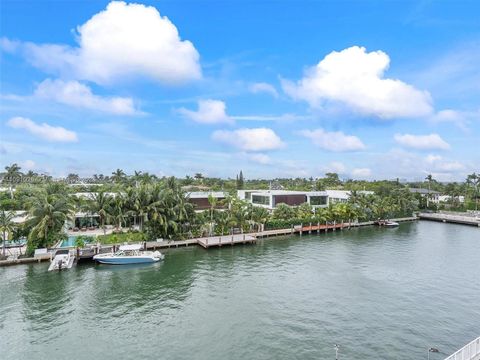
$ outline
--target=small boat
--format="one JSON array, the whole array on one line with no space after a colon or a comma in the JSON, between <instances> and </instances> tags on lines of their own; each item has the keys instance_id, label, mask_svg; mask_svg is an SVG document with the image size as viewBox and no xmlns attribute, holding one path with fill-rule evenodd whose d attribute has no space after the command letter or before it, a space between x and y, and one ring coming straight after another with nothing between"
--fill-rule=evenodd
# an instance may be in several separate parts
<instances>
[{"instance_id":1,"label":"small boat","mask_svg":"<svg viewBox=\"0 0 480 360\"><path fill-rule=\"evenodd\" d=\"M380 220L375 223L379 226L390 227L395 227L399 226L399 223L397 222L386 220Z\"/></svg>"},{"instance_id":2,"label":"small boat","mask_svg":"<svg viewBox=\"0 0 480 360\"><path fill-rule=\"evenodd\" d=\"M56 251L48 269L48 271L52 271L56 270L60 271L66 269L70 269L73 265L75 260L75 256L74 252L68 249L60 249Z\"/></svg>"},{"instance_id":3,"label":"small boat","mask_svg":"<svg viewBox=\"0 0 480 360\"><path fill-rule=\"evenodd\" d=\"M141 251L142 245L123 245L119 247L118 251L114 253L102 254L96 254L92 259L102 264L120 265L129 264L133 264L148 263L157 262L165 257L158 251Z\"/></svg>"}]
</instances>

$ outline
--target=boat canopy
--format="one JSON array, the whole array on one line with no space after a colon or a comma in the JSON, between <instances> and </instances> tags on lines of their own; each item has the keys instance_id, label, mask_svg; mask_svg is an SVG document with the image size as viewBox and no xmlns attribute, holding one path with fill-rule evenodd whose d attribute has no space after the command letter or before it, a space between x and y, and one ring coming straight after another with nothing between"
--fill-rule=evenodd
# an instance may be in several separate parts
<instances>
[{"instance_id":1,"label":"boat canopy","mask_svg":"<svg viewBox=\"0 0 480 360\"><path fill-rule=\"evenodd\" d=\"M119 250L124 251L133 251L142 249L142 245L140 244L133 244L131 245L121 245L119 248Z\"/></svg>"}]
</instances>

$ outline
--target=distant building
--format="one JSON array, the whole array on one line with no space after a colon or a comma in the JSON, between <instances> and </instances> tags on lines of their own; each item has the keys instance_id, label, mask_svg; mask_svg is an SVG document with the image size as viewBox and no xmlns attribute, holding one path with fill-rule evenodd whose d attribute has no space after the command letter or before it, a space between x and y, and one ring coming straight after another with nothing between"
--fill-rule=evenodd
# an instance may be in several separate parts
<instances>
[{"instance_id":1,"label":"distant building","mask_svg":"<svg viewBox=\"0 0 480 360\"><path fill-rule=\"evenodd\" d=\"M202 210L209 209L211 206L209 201L209 197L213 197L217 199L217 203L215 207L217 209L224 209L225 205L221 200L225 200L228 195L228 192L216 191L217 192L211 191L205 192L187 192L186 195L189 202L193 204L196 210Z\"/></svg>"},{"instance_id":2,"label":"distant building","mask_svg":"<svg viewBox=\"0 0 480 360\"><path fill-rule=\"evenodd\" d=\"M351 191L347 190L325 190L326 194L327 192L329 204L341 203L345 203L349 200L351 195ZM357 193L367 195L372 195L375 193L372 191L357 191Z\"/></svg>"},{"instance_id":3,"label":"distant building","mask_svg":"<svg viewBox=\"0 0 480 360\"><path fill-rule=\"evenodd\" d=\"M324 191L300 191L278 190L239 190L238 195L239 199L245 200L253 204L253 205L263 207L267 209L272 210L280 204L282 203L291 206L297 206L307 202L314 207L328 207L328 194Z\"/></svg>"},{"instance_id":4,"label":"distant building","mask_svg":"<svg viewBox=\"0 0 480 360\"><path fill-rule=\"evenodd\" d=\"M440 192L423 188L409 188L410 193L419 194L423 197L427 197L428 195L428 199L434 203L438 203L439 201Z\"/></svg>"},{"instance_id":5,"label":"distant building","mask_svg":"<svg viewBox=\"0 0 480 360\"><path fill-rule=\"evenodd\" d=\"M452 197L449 195L439 195L438 198L438 202L441 203L448 203L452 201ZM465 197L461 195L455 197L456 201L460 202L458 203L464 203L465 201Z\"/></svg>"}]
</instances>

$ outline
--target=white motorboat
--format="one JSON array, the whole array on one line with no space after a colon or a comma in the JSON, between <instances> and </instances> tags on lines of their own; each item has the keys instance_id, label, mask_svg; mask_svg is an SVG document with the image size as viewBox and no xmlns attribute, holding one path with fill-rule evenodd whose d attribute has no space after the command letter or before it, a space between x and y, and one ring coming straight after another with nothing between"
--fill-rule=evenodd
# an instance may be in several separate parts
<instances>
[{"instance_id":1,"label":"white motorboat","mask_svg":"<svg viewBox=\"0 0 480 360\"><path fill-rule=\"evenodd\" d=\"M100 254L95 255L92 259L102 264L120 265L129 264L133 264L148 263L157 262L165 257L158 251L141 251L142 245L123 245L119 247L118 251L114 253Z\"/></svg>"},{"instance_id":2,"label":"white motorboat","mask_svg":"<svg viewBox=\"0 0 480 360\"><path fill-rule=\"evenodd\" d=\"M398 222L390 221L386 221L384 225L384 226L389 227L395 227L399 226L399 223Z\"/></svg>"},{"instance_id":3,"label":"white motorboat","mask_svg":"<svg viewBox=\"0 0 480 360\"><path fill-rule=\"evenodd\" d=\"M48 271L60 270L69 269L73 266L75 259L75 255L73 251L68 249L60 249L56 251L48 269Z\"/></svg>"}]
</instances>

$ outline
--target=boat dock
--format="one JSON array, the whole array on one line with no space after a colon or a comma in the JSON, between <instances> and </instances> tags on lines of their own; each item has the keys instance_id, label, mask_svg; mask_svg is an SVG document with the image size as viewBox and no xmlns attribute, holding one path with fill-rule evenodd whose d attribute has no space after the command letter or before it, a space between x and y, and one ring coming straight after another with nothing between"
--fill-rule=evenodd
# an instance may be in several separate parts
<instances>
[{"instance_id":1,"label":"boat dock","mask_svg":"<svg viewBox=\"0 0 480 360\"><path fill-rule=\"evenodd\" d=\"M450 356L445 359L446 360L480 360L480 337L477 338Z\"/></svg>"},{"instance_id":2,"label":"boat dock","mask_svg":"<svg viewBox=\"0 0 480 360\"><path fill-rule=\"evenodd\" d=\"M206 249L213 247L219 247L228 245L247 244L255 244L257 239L278 236L284 236L296 234L300 235L340 230L355 227L373 225L373 221L368 222L344 223L327 223L323 224L317 223L310 223L307 225L300 224L289 228L266 230L258 232L241 234L195 238L184 240L162 240L143 242L143 247L147 250L156 250L172 248L185 247L192 245L198 245ZM114 252L121 244L114 244L110 245L92 245L75 251L75 257L77 261L87 261L92 259L95 254ZM45 251L42 253L36 254L35 257L4 260L0 260L0 266L4 266L51 260L51 251L47 252L47 249L39 249L35 252ZM391 219L398 222L418 220L415 216L410 218Z\"/></svg>"},{"instance_id":3,"label":"boat dock","mask_svg":"<svg viewBox=\"0 0 480 360\"><path fill-rule=\"evenodd\" d=\"M420 219L425 220L436 221L448 223L452 223L468 225L476 226L480 227L480 216L469 215L465 214L443 213L421 213L418 215Z\"/></svg>"},{"instance_id":4,"label":"boat dock","mask_svg":"<svg viewBox=\"0 0 480 360\"><path fill-rule=\"evenodd\" d=\"M197 243L204 248L216 247L220 247L224 245L230 245L232 246L236 244L240 244L255 243L256 241L256 236L249 234L238 234L234 235L228 235L224 236L212 237L198 238Z\"/></svg>"}]
</instances>

